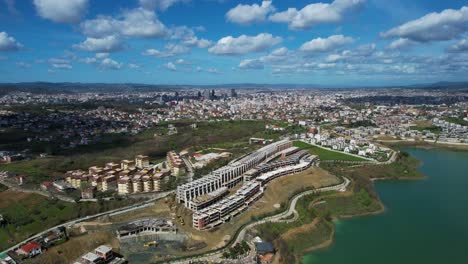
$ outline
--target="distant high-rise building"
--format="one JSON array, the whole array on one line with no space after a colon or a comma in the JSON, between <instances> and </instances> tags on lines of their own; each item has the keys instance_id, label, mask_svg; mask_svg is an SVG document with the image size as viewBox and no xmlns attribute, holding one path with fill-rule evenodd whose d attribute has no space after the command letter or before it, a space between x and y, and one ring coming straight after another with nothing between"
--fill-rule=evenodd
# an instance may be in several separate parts
<instances>
[{"instance_id":1,"label":"distant high-rise building","mask_svg":"<svg viewBox=\"0 0 468 264\"><path fill-rule=\"evenodd\" d=\"M237 93L236 93L235 89L231 89L231 97L237 97Z\"/></svg>"},{"instance_id":2,"label":"distant high-rise building","mask_svg":"<svg viewBox=\"0 0 468 264\"><path fill-rule=\"evenodd\" d=\"M203 92L203 96L205 99L209 99L210 97L210 91L208 90L204 90Z\"/></svg>"}]
</instances>

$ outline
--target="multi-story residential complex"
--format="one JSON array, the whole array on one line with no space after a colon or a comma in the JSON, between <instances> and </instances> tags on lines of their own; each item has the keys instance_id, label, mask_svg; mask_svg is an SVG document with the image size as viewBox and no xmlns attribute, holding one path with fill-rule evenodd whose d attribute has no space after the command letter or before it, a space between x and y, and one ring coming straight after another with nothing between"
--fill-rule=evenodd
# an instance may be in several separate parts
<instances>
[{"instance_id":1,"label":"multi-story residential complex","mask_svg":"<svg viewBox=\"0 0 468 264\"><path fill-rule=\"evenodd\" d=\"M195 198L190 204L191 208L194 212L192 216L192 223L194 228L201 230L210 229L223 223L230 221L231 219L245 210L253 203L260 198L263 193L263 187L270 181L278 177L297 173L305 170L309 168L318 160L318 156L310 155L306 153L297 152L288 158L284 157L277 161L271 162L273 170L263 173L253 181L245 182L243 186L234 195L221 199L202 209L196 208L193 206L199 197ZM281 163L282 159L283 160L288 162Z\"/></svg>"},{"instance_id":2,"label":"multi-story residential complex","mask_svg":"<svg viewBox=\"0 0 468 264\"><path fill-rule=\"evenodd\" d=\"M171 151L167 153L167 163L170 169L173 176L179 176L184 174L185 172L185 165L180 156L175 151Z\"/></svg>"},{"instance_id":3,"label":"multi-story residential complex","mask_svg":"<svg viewBox=\"0 0 468 264\"><path fill-rule=\"evenodd\" d=\"M242 175L247 171L273 155L276 153L286 149L292 147L292 142L288 140L281 140L261 148L223 167L214 171L209 175L183 185L177 187L177 201L185 204L186 208L190 206L190 201L195 198L202 195L213 192L223 187L231 188L243 180Z\"/></svg>"},{"instance_id":4,"label":"multi-story residential complex","mask_svg":"<svg viewBox=\"0 0 468 264\"><path fill-rule=\"evenodd\" d=\"M280 155L275 155L272 157L284 157L273 162L267 162L263 163L248 171L244 175L244 181L249 181L255 178L261 174L275 169L281 167L298 163L300 159L309 152L306 150L301 150L296 147L292 147L282 151L278 153Z\"/></svg>"},{"instance_id":5,"label":"multi-story residential complex","mask_svg":"<svg viewBox=\"0 0 468 264\"><path fill-rule=\"evenodd\" d=\"M137 168L141 168L148 167L149 165L149 160L148 156L139 155L135 157L135 165Z\"/></svg>"},{"instance_id":6,"label":"multi-story residential complex","mask_svg":"<svg viewBox=\"0 0 468 264\"><path fill-rule=\"evenodd\" d=\"M192 220L193 227L200 230L209 229L229 221L233 217L239 214L243 211L255 200L259 199L263 193L260 189L260 184L255 182L248 182L236 192L236 194L228 197L206 208L193 213Z\"/></svg>"},{"instance_id":7,"label":"multi-story residential complex","mask_svg":"<svg viewBox=\"0 0 468 264\"><path fill-rule=\"evenodd\" d=\"M190 203L189 209L194 210L192 211L197 211L209 206L217 202L223 198L228 192L228 188L226 187L222 187L217 190L213 192L199 196L193 199Z\"/></svg>"},{"instance_id":8,"label":"multi-story residential complex","mask_svg":"<svg viewBox=\"0 0 468 264\"><path fill-rule=\"evenodd\" d=\"M137 155L135 161L123 160L119 164L111 162L106 164L105 167L94 166L89 168L87 173L81 170L69 171L65 174L66 181L70 183L75 188L80 189L88 185L95 187L97 191L116 191L121 195L126 195L134 193L139 193L156 191L160 191L161 181L163 178L170 175L170 170L161 169L157 166L151 166L147 156Z\"/></svg>"},{"instance_id":9,"label":"multi-story residential complex","mask_svg":"<svg viewBox=\"0 0 468 264\"><path fill-rule=\"evenodd\" d=\"M310 167L317 161L318 157L319 156L311 155L307 155L306 157L300 160L297 164L281 167L280 168L273 171L271 171L267 172L256 178L256 181L260 183L262 187L263 186L275 178L304 171Z\"/></svg>"}]
</instances>

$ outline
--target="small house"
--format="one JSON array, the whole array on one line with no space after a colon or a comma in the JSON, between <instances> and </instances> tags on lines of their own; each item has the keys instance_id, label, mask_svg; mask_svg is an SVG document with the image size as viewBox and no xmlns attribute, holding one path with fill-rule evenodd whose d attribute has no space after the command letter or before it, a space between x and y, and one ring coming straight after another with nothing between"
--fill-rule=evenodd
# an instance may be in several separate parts
<instances>
[{"instance_id":1,"label":"small house","mask_svg":"<svg viewBox=\"0 0 468 264\"><path fill-rule=\"evenodd\" d=\"M17 252L20 255L25 255L29 257L33 257L38 255L42 253L42 249L41 245L33 241L34 242L30 242L22 246Z\"/></svg>"}]
</instances>

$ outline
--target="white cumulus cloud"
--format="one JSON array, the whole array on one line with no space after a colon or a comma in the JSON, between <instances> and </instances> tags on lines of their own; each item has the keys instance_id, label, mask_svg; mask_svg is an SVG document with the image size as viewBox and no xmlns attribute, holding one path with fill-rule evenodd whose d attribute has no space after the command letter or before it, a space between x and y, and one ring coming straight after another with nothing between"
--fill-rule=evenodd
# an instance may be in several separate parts
<instances>
[{"instance_id":1,"label":"white cumulus cloud","mask_svg":"<svg viewBox=\"0 0 468 264\"><path fill-rule=\"evenodd\" d=\"M257 59L245 59L241 61L238 67L241 69L263 69L264 67L264 63Z\"/></svg>"},{"instance_id":2,"label":"white cumulus cloud","mask_svg":"<svg viewBox=\"0 0 468 264\"><path fill-rule=\"evenodd\" d=\"M212 45L212 42L206 39L201 38L197 37L193 29L186 26L180 26L172 28L169 31L170 39L173 40L178 40L184 45L189 47L206 48Z\"/></svg>"},{"instance_id":3,"label":"white cumulus cloud","mask_svg":"<svg viewBox=\"0 0 468 264\"><path fill-rule=\"evenodd\" d=\"M52 58L48 60L49 65L54 68L59 69L72 69L71 61L67 59L61 58Z\"/></svg>"},{"instance_id":4,"label":"white cumulus cloud","mask_svg":"<svg viewBox=\"0 0 468 264\"><path fill-rule=\"evenodd\" d=\"M261 5L256 4L250 5L246 5L240 4L233 8L228 11L226 15L226 19L231 22L246 25L254 23L259 22L265 21L268 13L276 11L272 4L272 1L262 1Z\"/></svg>"},{"instance_id":5,"label":"white cumulus cloud","mask_svg":"<svg viewBox=\"0 0 468 264\"><path fill-rule=\"evenodd\" d=\"M305 52L326 52L331 51L337 48L338 47L351 43L355 40L354 39L350 37L346 37L342 35L333 35L327 38L317 38L302 44L299 50Z\"/></svg>"},{"instance_id":6,"label":"white cumulus cloud","mask_svg":"<svg viewBox=\"0 0 468 264\"><path fill-rule=\"evenodd\" d=\"M430 13L418 19L410 21L399 26L382 33L381 36L385 38L403 38L419 42L441 41L453 39L468 30L468 7L465 6L458 10L446 9L439 13Z\"/></svg>"},{"instance_id":7,"label":"white cumulus cloud","mask_svg":"<svg viewBox=\"0 0 468 264\"><path fill-rule=\"evenodd\" d=\"M450 46L447 50L450 52L468 52L468 36L467 38L459 40L458 42Z\"/></svg>"},{"instance_id":8,"label":"white cumulus cloud","mask_svg":"<svg viewBox=\"0 0 468 264\"><path fill-rule=\"evenodd\" d=\"M23 46L23 45L16 41L15 38L14 38L10 36L5 32L0 32L0 51L16 51L22 48Z\"/></svg>"},{"instance_id":9,"label":"white cumulus cloud","mask_svg":"<svg viewBox=\"0 0 468 264\"><path fill-rule=\"evenodd\" d=\"M305 30L319 24L330 23L336 23L342 21L345 13L349 11L357 8L364 4L365 0L336 0L331 3L313 3L306 6L299 10L295 8L289 8L284 11L275 13L269 16L269 19L274 22L281 23L287 23L290 29L297 30Z\"/></svg>"},{"instance_id":10,"label":"white cumulus cloud","mask_svg":"<svg viewBox=\"0 0 468 264\"><path fill-rule=\"evenodd\" d=\"M172 71L177 71L177 68L175 64L171 62L169 62L165 64L164 63L164 67L169 70Z\"/></svg>"},{"instance_id":11,"label":"white cumulus cloud","mask_svg":"<svg viewBox=\"0 0 468 264\"><path fill-rule=\"evenodd\" d=\"M110 58L104 58L99 64L99 68L104 69L117 70L122 68L123 67L123 63L120 63Z\"/></svg>"},{"instance_id":12,"label":"white cumulus cloud","mask_svg":"<svg viewBox=\"0 0 468 264\"><path fill-rule=\"evenodd\" d=\"M232 55L245 54L255 52L262 52L275 45L282 41L282 37L276 37L268 33L261 33L256 36L252 36L242 35L238 37L226 36L217 41L215 45L208 49L209 52L214 54L221 55Z\"/></svg>"},{"instance_id":13,"label":"white cumulus cloud","mask_svg":"<svg viewBox=\"0 0 468 264\"><path fill-rule=\"evenodd\" d=\"M118 51L123 49L123 46L119 38L115 36L106 36L108 37L99 38L95 38L89 37L84 41L78 44L72 46L75 48L81 50L93 52L105 52L105 53Z\"/></svg>"},{"instance_id":14,"label":"white cumulus cloud","mask_svg":"<svg viewBox=\"0 0 468 264\"><path fill-rule=\"evenodd\" d=\"M71 23L78 22L82 18L86 11L88 6L88 0L34 0L34 4L36 8L37 13L42 17L59 23Z\"/></svg>"},{"instance_id":15,"label":"white cumulus cloud","mask_svg":"<svg viewBox=\"0 0 468 264\"><path fill-rule=\"evenodd\" d=\"M164 11L168 9L170 7L180 2L189 2L189 0L139 0L140 5L145 8L151 10L158 9L162 11Z\"/></svg>"},{"instance_id":16,"label":"white cumulus cloud","mask_svg":"<svg viewBox=\"0 0 468 264\"><path fill-rule=\"evenodd\" d=\"M409 39L404 38L400 38L391 42L387 47L387 49L394 50L401 50L406 49L415 44L415 42Z\"/></svg>"},{"instance_id":17,"label":"white cumulus cloud","mask_svg":"<svg viewBox=\"0 0 468 264\"><path fill-rule=\"evenodd\" d=\"M190 50L188 47L181 45L170 43L169 43L165 45L164 50L150 49L145 50L142 54L142 55L147 56L151 56L160 58L171 57L189 52Z\"/></svg>"},{"instance_id":18,"label":"white cumulus cloud","mask_svg":"<svg viewBox=\"0 0 468 264\"><path fill-rule=\"evenodd\" d=\"M160 38L166 36L167 32L166 26L160 21L158 19L155 12L140 7L135 9L125 10L116 18L108 16L99 16L94 19L85 21L80 25L82 31L86 36L98 38L111 35L121 35L129 37L154 38Z\"/></svg>"}]
</instances>

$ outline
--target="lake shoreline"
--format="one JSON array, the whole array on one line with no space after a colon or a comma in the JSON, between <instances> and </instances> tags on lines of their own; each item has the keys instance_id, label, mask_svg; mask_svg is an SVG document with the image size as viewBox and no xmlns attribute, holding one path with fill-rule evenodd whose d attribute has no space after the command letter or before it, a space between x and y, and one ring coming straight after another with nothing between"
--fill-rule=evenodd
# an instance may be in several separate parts
<instances>
[{"instance_id":1,"label":"lake shoreline","mask_svg":"<svg viewBox=\"0 0 468 264\"><path fill-rule=\"evenodd\" d=\"M407 257L406 263L440 263L442 256L436 249L440 247L441 243L449 245L453 238L460 242L467 240L465 235L453 237L454 230L467 225L463 220L448 220L450 224L444 222L444 216L436 217L433 222L422 221L432 215L433 210L437 210L444 202L439 196L450 191L450 195L463 194L467 179L464 174L466 170L466 153L445 148L421 147L408 146L404 151L420 162L417 169L423 177L403 177L373 178L371 182L393 180L395 184L390 183L381 183L374 186L378 196L385 208L364 214L353 214L333 218L348 220L341 223L334 222L336 229L340 224L339 232L335 232L334 237L333 247L314 248L302 256L301 261L305 264L327 263L331 264L342 263L347 258L359 259L362 264L373 263L376 257L382 257L382 264L394 263L403 257ZM444 254L453 254L455 259L460 260L464 259L464 252L462 246L444 248ZM448 215L458 214L457 210L461 205L466 203L466 199L462 196L457 204L446 208ZM445 223L446 229L436 231L432 236L424 236L429 232L434 231L432 226L436 224ZM412 232L414 237L405 242L399 243L408 232ZM368 254L361 254L359 249L364 246L373 252ZM418 208L417 204L421 201L425 201L425 205ZM407 184L398 184L397 180L409 181ZM429 247L431 253L423 256L421 252L426 252ZM410 249L415 243L423 246ZM365 216L378 215L387 211L384 215L372 217ZM387 229L386 226L398 225L393 228ZM450 180L446 179L447 174L451 176ZM362 217L362 219L350 219Z\"/></svg>"},{"instance_id":2,"label":"lake shoreline","mask_svg":"<svg viewBox=\"0 0 468 264\"><path fill-rule=\"evenodd\" d=\"M380 199L380 194L377 200L379 204L379 209L373 211L351 214L335 216L333 219L339 220L343 219L344 220L356 218L360 217L364 217L382 214L387 210L384 204ZM332 231L328 239L318 245L308 248L305 252L301 257L302 259L305 255L319 251L325 249L331 246L335 243L335 223L331 220L332 227ZM372 182L381 181L389 181L393 180L398 181L414 181L425 180L428 176L421 172L421 176L411 177L376 177L368 179ZM416 169L420 168L422 165L422 161L418 159L419 163ZM375 191L375 186L373 186L373 187Z\"/></svg>"},{"instance_id":3,"label":"lake shoreline","mask_svg":"<svg viewBox=\"0 0 468 264\"><path fill-rule=\"evenodd\" d=\"M430 142L422 141L417 141L397 140L378 140L377 142L384 144L391 147L412 147L426 149L442 149L456 151L468 152L468 144L460 143L457 144L453 143Z\"/></svg>"}]
</instances>

